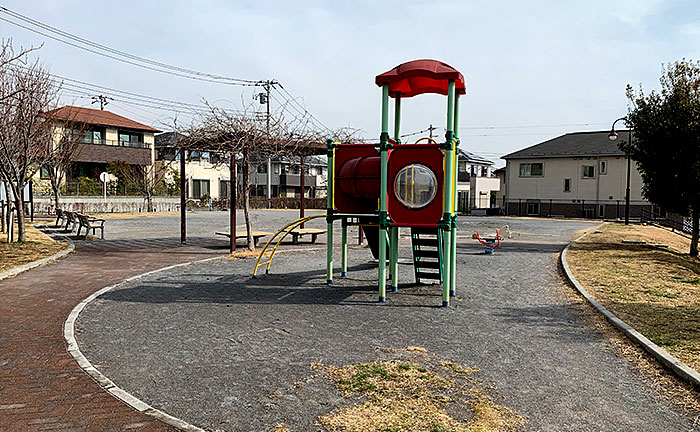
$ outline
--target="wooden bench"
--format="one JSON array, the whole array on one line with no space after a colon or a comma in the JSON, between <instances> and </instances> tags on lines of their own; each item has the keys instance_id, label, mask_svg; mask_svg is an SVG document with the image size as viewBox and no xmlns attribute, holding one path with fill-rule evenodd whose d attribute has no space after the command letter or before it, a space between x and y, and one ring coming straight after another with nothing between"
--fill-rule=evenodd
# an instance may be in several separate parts
<instances>
[{"instance_id":1,"label":"wooden bench","mask_svg":"<svg viewBox=\"0 0 700 432\"><path fill-rule=\"evenodd\" d=\"M105 219L101 219L92 217L82 214L76 214L79 222L79 225L77 235L79 238L82 227L86 228L85 229L85 238L86 240L90 230L92 230L92 234L95 235L95 230L100 228L101 234L101 239L104 239L104 227Z\"/></svg>"},{"instance_id":2,"label":"wooden bench","mask_svg":"<svg viewBox=\"0 0 700 432\"><path fill-rule=\"evenodd\" d=\"M259 239L263 237L272 235L274 233L257 231L253 231L252 234L254 241L254 245L257 246L259 242ZM236 231L236 240L241 239L247 239L247 231ZM230 238L231 236L229 232L216 232L216 235L221 235Z\"/></svg>"},{"instance_id":3,"label":"wooden bench","mask_svg":"<svg viewBox=\"0 0 700 432\"><path fill-rule=\"evenodd\" d=\"M315 243L317 239L318 235L323 234L327 232L326 230L310 228L303 228L305 229L298 228L300 229L295 229L290 232L290 235L292 235L292 240L293 244L299 244L299 237L306 235L311 235L311 243Z\"/></svg>"},{"instance_id":4,"label":"wooden bench","mask_svg":"<svg viewBox=\"0 0 700 432\"><path fill-rule=\"evenodd\" d=\"M76 225L78 225L79 221L77 217L77 213L69 211L63 211L64 214L66 222L65 224L64 231L72 233L75 229ZM70 230L69 228L70 225Z\"/></svg>"},{"instance_id":5,"label":"wooden bench","mask_svg":"<svg viewBox=\"0 0 700 432\"><path fill-rule=\"evenodd\" d=\"M59 227L63 225L66 218L65 212L61 209L57 208L56 211L56 217L55 227Z\"/></svg>"}]
</instances>

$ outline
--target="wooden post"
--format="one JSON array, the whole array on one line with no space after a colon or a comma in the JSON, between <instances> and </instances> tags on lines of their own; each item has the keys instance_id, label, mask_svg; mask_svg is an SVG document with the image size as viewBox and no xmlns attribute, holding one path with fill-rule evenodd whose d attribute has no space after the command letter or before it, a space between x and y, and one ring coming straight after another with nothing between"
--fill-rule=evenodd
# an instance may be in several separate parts
<instances>
[{"instance_id":1,"label":"wooden post","mask_svg":"<svg viewBox=\"0 0 700 432\"><path fill-rule=\"evenodd\" d=\"M230 156L230 161L229 165L230 171L230 252L234 252L236 249L236 198L237 193L236 188L237 188L236 169L235 155L232 153Z\"/></svg>"},{"instance_id":2,"label":"wooden post","mask_svg":"<svg viewBox=\"0 0 700 432\"><path fill-rule=\"evenodd\" d=\"M305 204L305 164L304 157L302 154L301 159L301 169L300 186L301 190L300 207L300 218L304 218ZM303 222L300 226L301 229L305 228Z\"/></svg>"},{"instance_id":3,"label":"wooden post","mask_svg":"<svg viewBox=\"0 0 700 432\"><path fill-rule=\"evenodd\" d=\"M186 165L185 160L186 156L186 152L184 148L180 148L180 234L181 244L186 244L186 168L185 170Z\"/></svg>"}]
</instances>

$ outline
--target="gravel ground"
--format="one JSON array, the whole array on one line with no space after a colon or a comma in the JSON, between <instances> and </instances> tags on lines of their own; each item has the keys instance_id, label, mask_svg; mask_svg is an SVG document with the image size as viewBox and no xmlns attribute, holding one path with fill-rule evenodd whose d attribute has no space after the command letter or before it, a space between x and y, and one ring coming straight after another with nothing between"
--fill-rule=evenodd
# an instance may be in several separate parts
<instances>
[{"instance_id":1,"label":"gravel ground","mask_svg":"<svg viewBox=\"0 0 700 432\"><path fill-rule=\"evenodd\" d=\"M150 404L194 424L214 430L239 431L264 431L283 421L295 431L319 430L315 418L349 402L309 368L310 362L340 365L377 360L384 355L376 348L422 346L437 355L481 369L481 378L497 387L497 400L527 418L526 430L561 431L676 431L693 430L692 420L649 389L629 363L610 352L603 336L593 330L558 290L557 254L577 231L594 225L587 222L492 218L461 218L458 247L458 295L450 308L440 308L440 287L413 285L409 238L402 238L399 293L389 293L387 304L376 304L376 269L366 248L354 246L350 251L350 275L328 288L325 284L325 252L312 250L284 253L276 257L270 274L254 280L250 278L254 260L220 260L166 271L125 285L90 304L78 318L78 341L86 357L115 383ZM514 235L495 255L483 255L483 247L470 238L476 228L487 234L508 223ZM166 217L116 221L112 225L112 235L128 237L146 226L162 226L162 236L173 231ZM204 213L189 218L195 235L204 236L225 226L225 216ZM255 212L260 229L271 230L294 218L294 212Z\"/></svg>"}]
</instances>

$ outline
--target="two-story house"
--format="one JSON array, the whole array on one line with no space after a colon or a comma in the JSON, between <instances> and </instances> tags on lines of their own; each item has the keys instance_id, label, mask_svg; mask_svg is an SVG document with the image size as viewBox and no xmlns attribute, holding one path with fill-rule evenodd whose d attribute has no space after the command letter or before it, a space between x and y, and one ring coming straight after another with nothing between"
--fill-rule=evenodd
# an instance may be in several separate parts
<instances>
[{"instance_id":1,"label":"two-story house","mask_svg":"<svg viewBox=\"0 0 700 432\"><path fill-rule=\"evenodd\" d=\"M499 183L497 179L492 176L492 170L493 162L459 148L457 172L458 181L457 190L457 206L460 212L465 212L477 209L484 209L493 207L495 203L492 199L494 192L499 190Z\"/></svg>"},{"instance_id":2,"label":"two-story house","mask_svg":"<svg viewBox=\"0 0 700 432\"><path fill-rule=\"evenodd\" d=\"M268 179L270 186L270 197L298 198L301 194L301 158L282 156L270 159L270 171L269 175L267 158L251 155L250 181L252 197L267 197ZM207 151L192 151L187 153L185 167L187 197L197 199L208 194L211 198L228 199L230 192L230 173L226 156ZM304 161L304 182L305 198L320 198L326 196L327 173L327 163L325 159L317 156L305 156ZM167 132L155 136L156 158L157 163L171 163L178 160L177 141L180 136L175 132ZM240 166L240 159L236 162ZM240 184L243 180L238 178Z\"/></svg>"},{"instance_id":3,"label":"two-story house","mask_svg":"<svg viewBox=\"0 0 700 432\"><path fill-rule=\"evenodd\" d=\"M624 213L627 179L627 155L618 148L618 141L609 140L609 131L569 133L503 156L506 161L504 177L505 193L501 207L506 215L557 216L599 218L624 218ZM635 218L640 216L642 209L651 209L651 204L642 197L642 180L636 165L632 160L630 175L630 215Z\"/></svg>"},{"instance_id":4,"label":"two-story house","mask_svg":"<svg viewBox=\"0 0 700 432\"><path fill-rule=\"evenodd\" d=\"M47 113L52 119L58 122L54 135L59 136L64 132L64 124L78 125L83 135L73 154L73 162L70 171L66 173L66 181L69 183L78 178L83 177L98 181L100 173L106 171L108 162L121 162L131 165L148 166L152 164L154 159L154 134L161 131L108 111L72 106L65 106ZM39 175L42 179L46 178L44 171L40 170Z\"/></svg>"}]
</instances>

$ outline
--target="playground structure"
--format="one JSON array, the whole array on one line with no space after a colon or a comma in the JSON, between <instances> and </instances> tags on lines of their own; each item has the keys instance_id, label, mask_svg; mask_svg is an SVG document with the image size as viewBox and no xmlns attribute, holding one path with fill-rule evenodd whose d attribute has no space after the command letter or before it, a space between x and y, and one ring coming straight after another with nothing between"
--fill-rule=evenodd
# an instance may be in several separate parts
<instances>
[{"instance_id":1,"label":"playground structure","mask_svg":"<svg viewBox=\"0 0 700 432\"><path fill-rule=\"evenodd\" d=\"M329 176L327 210L327 284L333 284L333 227L335 221L341 220L341 275L347 275L347 226L357 225L363 229L378 262L378 297L380 302L386 302L387 250L392 291L398 291L398 251L399 227L411 228L414 271L416 281L437 280L442 284L442 305L447 306L456 292L456 173L459 121L459 97L467 93L463 75L447 64L433 60L415 60L400 65L376 77L375 83L382 88L381 131L379 144L357 144L339 143L328 139L327 146ZM401 100L427 93L447 95L447 116L445 141L440 143L431 138L422 138L412 144L400 141ZM394 117L393 140L389 134L389 114L390 98L394 99Z\"/></svg>"},{"instance_id":2,"label":"playground structure","mask_svg":"<svg viewBox=\"0 0 700 432\"><path fill-rule=\"evenodd\" d=\"M500 229L496 229L495 237L491 238L482 238L478 229L472 236L472 238L477 240L488 249L484 250L486 254L495 254L495 249L499 249L501 246L501 241L505 238L499 233L505 230L508 234L508 238L512 238L512 233L510 229L509 225L505 225Z\"/></svg>"},{"instance_id":3,"label":"playground structure","mask_svg":"<svg viewBox=\"0 0 700 432\"><path fill-rule=\"evenodd\" d=\"M320 214L300 218L289 223L275 233L266 243L262 249L257 259L253 273L253 278L257 277L257 272L260 267L265 266L266 268L266 273L268 273L275 254L279 246L288 235L294 235L294 231L307 222L317 218L326 217L326 214ZM266 259L265 262L261 260Z\"/></svg>"}]
</instances>

